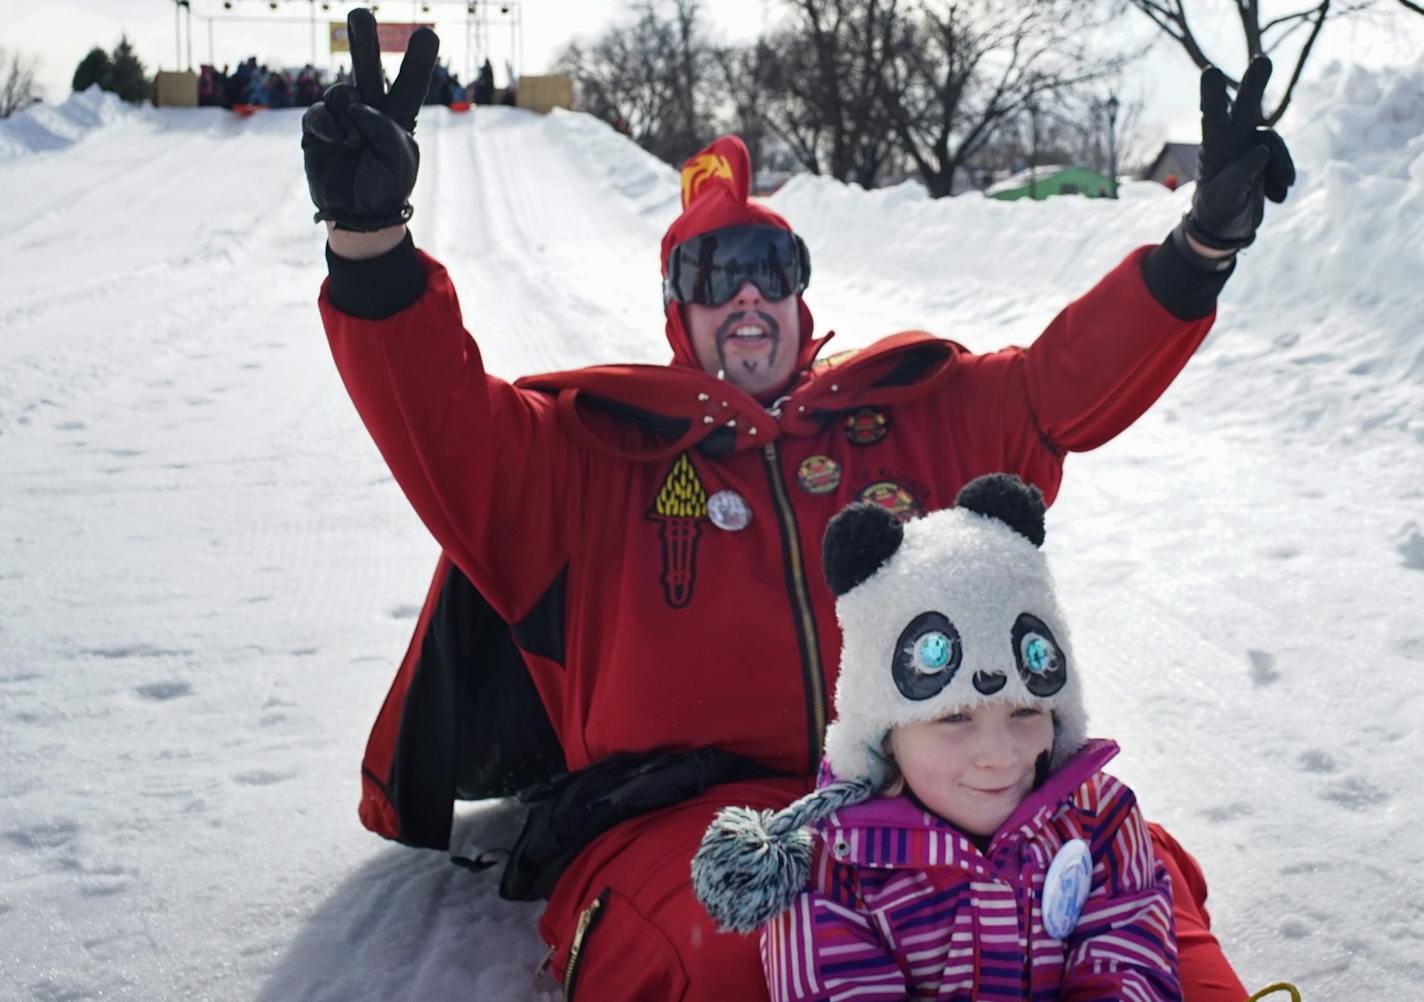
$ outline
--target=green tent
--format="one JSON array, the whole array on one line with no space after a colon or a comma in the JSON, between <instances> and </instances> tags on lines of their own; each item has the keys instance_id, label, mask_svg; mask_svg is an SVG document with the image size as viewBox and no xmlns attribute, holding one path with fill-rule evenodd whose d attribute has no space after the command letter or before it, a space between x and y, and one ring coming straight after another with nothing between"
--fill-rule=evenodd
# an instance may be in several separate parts
<instances>
[{"instance_id":1,"label":"green tent","mask_svg":"<svg viewBox=\"0 0 1424 1002\"><path fill-rule=\"evenodd\" d=\"M1112 187L1108 177L1090 169L1074 166L1044 165L1019 172L985 189L986 196L1002 200L1015 200L1027 197L1041 200L1053 195L1084 195L1090 197L1108 197Z\"/></svg>"}]
</instances>

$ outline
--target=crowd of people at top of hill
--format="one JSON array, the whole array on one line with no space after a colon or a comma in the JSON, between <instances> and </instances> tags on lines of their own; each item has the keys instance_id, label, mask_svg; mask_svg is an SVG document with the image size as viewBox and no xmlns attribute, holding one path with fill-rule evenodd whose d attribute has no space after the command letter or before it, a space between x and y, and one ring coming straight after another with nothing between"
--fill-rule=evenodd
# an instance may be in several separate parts
<instances>
[{"instance_id":1,"label":"crowd of people at top of hill","mask_svg":"<svg viewBox=\"0 0 1424 1002\"><path fill-rule=\"evenodd\" d=\"M198 81L199 105L231 108L237 106L277 108L306 107L318 102L329 83L351 82L350 74L343 66L334 81L328 80L325 72L309 64L297 71L270 68L250 56L232 71L225 65L221 69L205 64L201 66ZM477 104L514 104L514 90L512 86L496 92L492 65L486 58L473 84L463 85L448 65L440 63L435 68L424 104L449 106L467 102Z\"/></svg>"},{"instance_id":2,"label":"crowd of people at top of hill","mask_svg":"<svg viewBox=\"0 0 1424 1002\"><path fill-rule=\"evenodd\" d=\"M308 64L295 74L287 70L273 70L251 57L238 64L234 72L225 66L221 69L205 64L201 66L198 78L198 99L201 106L233 107L242 105L277 108L309 106L319 101L326 84L323 73Z\"/></svg>"}]
</instances>

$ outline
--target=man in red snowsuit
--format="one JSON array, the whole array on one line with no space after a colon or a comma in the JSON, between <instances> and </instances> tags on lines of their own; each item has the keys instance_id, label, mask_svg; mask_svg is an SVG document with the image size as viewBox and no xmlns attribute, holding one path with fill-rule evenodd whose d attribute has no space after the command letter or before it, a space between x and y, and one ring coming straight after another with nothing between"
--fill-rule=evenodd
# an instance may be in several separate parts
<instances>
[{"instance_id":1,"label":"man in red snowsuit","mask_svg":"<svg viewBox=\"0 0 1424 1002\"><path fill-rule=\"evenodd\" d=\"M457 720L445 709L479 681L438 682L434 662L477 677L491 650L452 651L449 632L470 608L498 623L533 685L564 763L576 778L609 770L638 778L668 762L697 762L701 781L640 801L610 825L592 826L546 879L550 900L539 926L566 992L591 1000L765 998L755 938L718 934L690 892L689 861L715 808L728 804L780 807L812 787L840 648L833 599L819 572L820 539L829 517L854 500L874 501L908 517L951 504L963 483L988 472L1014 472L1054 499L1067 452L1094 449L1122 431L1162 393L1210 329L1217 295L1261 220L1263 192L1279 201L1293 175L1283 142L1257 127L1267 67L1253 66L1231 108L1219 73L1204 75L1202 173L1193 211L1163 245L1138 249L1055 319L1031 347L978 355L921 331L896 334L839 362L818 363L811 315L800 295L810 278L810 255L784 219L747 198L751 168L742 142L725 136L689 160L682 173L684 211L663 237L662 260L670 366L606 366L506 382L485 372L444 267L416 249L405 227L418 156L411 132L435 50L434 35L417 32L389 96L382 86L372 18L362 10L349 21L357 86L336 86L305 116L303 144L312 196L331 231L320 309L343 381L390 469L445 553L413 643L368 747L363 770L362 821L381 834L419 845L448 845L450 797L471 791L438 767L412 767L433 730L448 750ZM1240 1002L1246 995L1207 928L1204 880L1192 859L1160 828L1153 839L1173 878L1183 983L1192 1002Z\"/></svg>"}]
</instances>

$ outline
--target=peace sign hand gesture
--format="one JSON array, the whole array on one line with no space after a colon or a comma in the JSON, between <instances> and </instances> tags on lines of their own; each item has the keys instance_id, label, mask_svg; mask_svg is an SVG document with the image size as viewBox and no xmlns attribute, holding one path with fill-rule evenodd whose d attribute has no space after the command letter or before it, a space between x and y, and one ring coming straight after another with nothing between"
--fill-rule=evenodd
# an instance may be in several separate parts
<instances>
[{"instance_id":1,"label":"peace sign hand gesture","mask_svg":"<svg viewBox=\"0 0 1424 1002\"><path fill-rule=\"evenodd\" d=\"M1242 78L1234 103L1228 100L1224 73L1211 66L1201 74L1202 143L1199 148L1197 185L1191 210L1181 225L1187 235L1209 248L1234 251L1251 244L1264 215L1264 198L1283 203L1296 171L1284 140L1275 131L1263 128L1262 97L1272 69L1270 59L1259 55L1252 60Z\"/></svg>"},{"instance_id":2,"label":"peace sign hand gesture","mask_svg":"<svg viewBox=\"0 0 1424 1002\"><path fill-rule=\"evenodd\" d=\"M332 220L338 229L367 232L405 223L413 213L409 201L419 167L419 151L413 137L416 115L428 91L440 44L435 32L423 27L412 35L399 73L387 94L382 71L376 21L370 11L359 7L348 15L348 34L356 84L335 84L304 114L302 144L306 173L313 202L317 205L316 221Z\"/></svg>"}]
</instances>

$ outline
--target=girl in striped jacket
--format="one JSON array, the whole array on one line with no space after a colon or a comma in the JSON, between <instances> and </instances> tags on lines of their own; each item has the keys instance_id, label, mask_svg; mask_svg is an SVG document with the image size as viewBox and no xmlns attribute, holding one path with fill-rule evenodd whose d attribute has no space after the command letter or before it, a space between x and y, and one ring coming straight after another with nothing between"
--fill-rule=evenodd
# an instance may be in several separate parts
<instances>
[{"instance_id":1,"label":"girl in striped jacket","mask_svg":"<svg viewBox=\"0 0 1424 1002\"><path fill-rule=\"evenodd\" d=\"M1170 886L1130 789L1100 770L1118 749L1111 741L1087 740L1079 677L1041 546L1044 536L1042 495L1012 476L994 475L967 484L954 507L904 525L882 508L857 504L838 515L827 529L823 556L844 637L835 722L829 730L817 790L779 813L727 808L715 819L692 864L697 895L724 930L761 931L762 955L772 1000L1076 1000L1181 1000Z\"/></svg>"}]
</instances>

